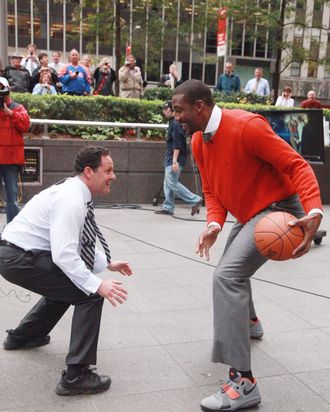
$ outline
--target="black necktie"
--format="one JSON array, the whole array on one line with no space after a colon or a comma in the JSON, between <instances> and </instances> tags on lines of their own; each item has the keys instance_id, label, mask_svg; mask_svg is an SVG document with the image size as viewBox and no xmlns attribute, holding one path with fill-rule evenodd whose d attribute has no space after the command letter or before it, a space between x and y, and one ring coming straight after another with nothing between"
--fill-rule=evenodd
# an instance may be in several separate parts
<instances>
[{"instance_id":1,"label":"black necktie","mask_svg":"<svg viewBox=\"0 0 330 412\"><path fill-rule=\"evenodd\" d=\"M94 210L92 200L86 204L88 209L83 229L82 237L81 258L85 262L88 269L93 270L95 254L96 236L97 235L104 249L108 264L111 260L110 250L104 237L96 224L95 219Z\"/></svg>"}]
</instances>

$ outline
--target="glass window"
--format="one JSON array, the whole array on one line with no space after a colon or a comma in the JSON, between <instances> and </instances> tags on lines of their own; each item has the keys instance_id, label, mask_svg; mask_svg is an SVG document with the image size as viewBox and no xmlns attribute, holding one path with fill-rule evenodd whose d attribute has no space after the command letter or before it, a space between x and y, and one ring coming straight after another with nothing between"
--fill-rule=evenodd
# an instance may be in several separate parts
<instances>
[{"instance_id":1,"label":"glass window","mask_svg":"<svg viewBox=\"0 0 330 412\"><path fill-rule=\"evenodd\" d=\"M304 0L296 0L296 12L295 19L296 23L304 23L305 21L305 14L306 10L305 9L306 1Z\"/></svg>"},{"instance_id":2,"label":"glass window","mask_svg":"<svg viewBox=\"0 0 330 412\"><path fill-rule=\"evenodd\" d=\"M233 26L232 41L232 45L231 54L241 56L242 54L242 40L243 28L244 28L243 24L234 22Z\"/></svg>"},{"instance_id":3,"label":"glass window","mask_svg":"<svg viewBox=\"0 0 330 412\"><path fill-rule=\"evenodd\" d=\"M314 0L313 18L312 23L313 27L321 27L322 25L322 20L323 6L320 0Z\"/></svg>"},{"instance_id":4,"label":"glass window","mask_svg":"<svg viewBox=\"0 0 330 412\"><path fill-rule=\"evenodd\" d=\"M308 62L308 77L317 77L318 62L319 54L319 48L320 46L319 41L319 37L313 37L311 38L310 51L310 59L312 60Z\"/></svg>"},{"instance_id":5,"label":"glass window","mask_svg":"<svg viewBox=\"0 0 330 412\"><path fill-rule=\"evenodd\" d=\"M217 39L217 34L214 32L209 32L208 30L206 40L206 52L209 53L216 53L217 49L217 42L216 37Z\"/></svg>"}]
</instances>

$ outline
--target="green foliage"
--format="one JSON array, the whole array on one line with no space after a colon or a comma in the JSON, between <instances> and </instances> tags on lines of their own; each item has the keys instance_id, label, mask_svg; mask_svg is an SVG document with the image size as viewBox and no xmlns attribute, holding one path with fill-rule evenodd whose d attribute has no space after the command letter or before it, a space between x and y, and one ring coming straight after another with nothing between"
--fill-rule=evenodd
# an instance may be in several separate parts
<instances>
[{"instance_id":1,"label":"green foliage","mask_svg":"<svg viewBox=\"0 0 330 412\"><path fill-rule=\"evenodd\" d=\"M43 96L13 93L13 100L24 105L27 109L31 118L50 119L82 120L89 121L103 121L129 123L140 123L163 124L164 120L162 116L162 107L165 101L157 100L147 101L149 100L128 99L98 96L83 97L75 96L58 95ZM135 130L131 129L116 127L98 127L53 125L49 125L49 134L54 136L59 133L71 136L79 137L88 140L119 140L123 137L135 137ZM249 111L275 110L282 109L268 104L262 104L262 100L255 103L251 100L249 101L245 99L247 95L242 96L242 99L235 99L223 101L218 94L216 101L220 107L230 109L241 109ZM165 138L165 129L155 129L151 128L141 130L142 135L146 138ZM325 117L330 121L330 110L324 110ZM41 135L43 127L34 127Z\"/></svg>"},{"instance_id":2,"label":"green foliage","mask_svg":"<svg viewBox=\"0 0 330 412\"><path fill-rule=\"evenodd\" d=\"M272 101L270 97L260 96L254 93L248 93L248 94L243 92L233 93L227 94L223 92L214 92L213 96L216 102L219 103L225 102L245 104L259 104L270 105Z\"/></svg>"},{"instance_id":3,"label":"green foliage","mask_svg":"<svg viewBox=\"0 0 330 412\"><path fill-rule=\"evenodd\" d=\"M146 90L143 97L146 100L158 100L165 101L170 100L172 99L173 91L168 87L157 87L155 88Z\"/></svg>"}]
</instances>

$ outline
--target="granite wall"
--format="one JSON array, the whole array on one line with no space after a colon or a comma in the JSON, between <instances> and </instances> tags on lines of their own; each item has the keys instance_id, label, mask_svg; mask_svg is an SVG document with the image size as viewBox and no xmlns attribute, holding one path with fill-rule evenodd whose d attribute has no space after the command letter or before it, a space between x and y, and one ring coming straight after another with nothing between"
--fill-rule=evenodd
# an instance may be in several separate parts
<instances>
[{"instance_id":1,"label":"granite wall","mask_svg":"<svg viewBox=\"0 0 330 412\"><path fill-rule=\"evenodd\" d=\"M161 189L163 180L163 163L165 148L165 142L120 142L112 141L90 142L74 139L70 140L34 139L26 139L26 148L33 147L40 147L42 152L42 184L23 184L23 203L27 202L34 194L65 177L73 176L73 160L80 147L87 144L102 144L110 150L115 166L115 172L117 179L112 186L111 193L107 196L97 198L95 202L105 204L151 204L155 194ZM330 147L326 146L325 165L312 165L318 179L324 204L330 204ZM189 159L181 180L191 191L196 192L196 180Z\"/></svg>"}]
</instances>

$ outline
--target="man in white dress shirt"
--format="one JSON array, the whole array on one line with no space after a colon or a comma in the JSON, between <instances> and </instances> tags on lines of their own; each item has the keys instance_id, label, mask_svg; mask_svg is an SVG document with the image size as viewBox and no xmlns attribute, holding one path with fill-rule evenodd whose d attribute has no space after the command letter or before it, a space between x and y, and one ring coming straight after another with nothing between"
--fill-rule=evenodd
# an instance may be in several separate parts
<instances>
[{"instance_id":1,"label":"man in white dress shirt","mask_svg":"<svg viewBox=\"0 0 330 412\"><path fill-rule=\"evenodd\" d=\"M95 195L107 195L110 191L111 183L115 178L113 162L106 148L95 146L86 146L77 153L75 161L76 176L68 179L63 183L54 185L34 196L14 219L4 229L0 243L0 272L3 277L11 282L43 296L23 319L16 329L10 330L3 344L5 350L9 350L46 345L50 339L49 333L72 304L75 308L73 316L69 351L66 358L67 370L62 372L62 378L56 388L56 394L67 396L86 393L90 394L104 391L110 388L111 381L110 377L96 374L88 366L96 364L97 345L104 297L114 306L125 303L127 292L119 281L110 279L102 280L94 274L106 270L117 271L124 275L131 275L132 271L127 261L111 261L109 247L104 246L105 254L95 248L95 238L96 234L102 242L97 226L94 232L94 239L81 242L90 226L88 220L91 207L90 202ZM93 270L88 269L88 262L82 258L87 245L92 251L89 263Z\"/></svg>"},{"instance_id":2,"label":"man in white dress shirt","mask_svg":"<svg viewBox=\"0 0 330 412\"><path fill-rule=\"evenodd\" d=\"M255 69L255 78L251 79L248 81L244 90L245 93L253 93L262 96L269 96L270 94L270 89L268 81L264 78L261 76L263 76L263 72L262 68L259 67Z\"/></svg>"}]
</instances>

